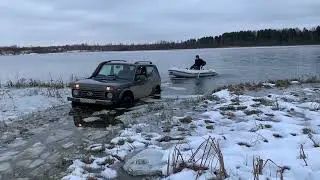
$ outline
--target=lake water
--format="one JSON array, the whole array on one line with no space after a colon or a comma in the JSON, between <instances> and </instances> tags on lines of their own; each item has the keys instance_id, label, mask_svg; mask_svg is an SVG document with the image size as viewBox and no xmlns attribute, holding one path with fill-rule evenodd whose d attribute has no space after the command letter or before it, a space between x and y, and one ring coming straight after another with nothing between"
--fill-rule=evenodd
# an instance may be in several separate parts
<instances>
[{"instance_id":1,"label":"lake water","mask_svg":"<svg viewBox=\"0 0 320 180\"><path fill-rule=\"evenodd\" d=\"M279 79L300 77L304 75L320 75L320 46L292 46L290 47L268 47L246 48L197 49L189 50L155 51L114 52L79 52L52 54L38 54L11 56L0 56L0 77L1 83L5 83L9 79L13 80L17 77L29 78L47 80L51 77L55 79L61 78L67 82L72 74L79 76L85 77L92 73L99 62L110 59L124 59L129 61L144 60L150 60L158 66L162 78L163 84L164 94L202 94L218 86L243 82L254 82L272 79ZM168 75L168 69L171 67L190 67L193 63L196 54L199 54L203 59L207 61L207 68L214 68L220 75L208 78L177 80L171 80Z\"/></svg>"}]
</instances>

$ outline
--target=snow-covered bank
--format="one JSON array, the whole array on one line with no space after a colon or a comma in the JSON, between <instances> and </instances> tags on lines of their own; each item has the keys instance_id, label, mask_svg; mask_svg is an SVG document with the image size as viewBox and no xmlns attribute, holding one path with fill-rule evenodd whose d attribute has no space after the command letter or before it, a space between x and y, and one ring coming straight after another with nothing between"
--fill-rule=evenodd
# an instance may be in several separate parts
<instances>
[{"instance_id":1,"label":"snow-covered bank","mask_svg":"<svg viewBox=\"0 0 320 180\"><path fill-rule=\"evenodd\" d=\"M17 118L22 115L43 110L49 108L67 103L67 97L70 93L70 89L65 89L43 88L26 88L18 89L10 88L6 89L2 88L4 89L0 89L0 121L4 121L13 120Z\"/></svg>"},{"instance_id":2,"label":"snow-covered bank","mask_svg":"<svg viewBox=\"0 0 320 180\"><path fill-rule=\"evenodd\" d=\"M261 178L278 179L282 176L286 179L320 179L320 161L318 157L320 153L320 103L320 89L314 88L306 88L295 91L288 91L283 94L270 94L260 97L255 97L248 95L235 95L226 90L222 90L213 94L212 100L206 100L196 104L194 109L195 113L188 113L188 116L168 116L168 121L161 121L163 133L154 133L149 129L150 124L138 124L130 126L120 132L119 136L111 140L110 144L100 145L100 150L105 154L104 163L97 163L102 158L92 156L90 161L80 163L78 159L69 167L70 175L63 178L67 180L75 178L84 179L90 177L103 178L103 172L107 170L108 178L113 178L117 176L111 169L115 169L116 162L124 162L124 169L131 175L159 175L160 178L167 179L205 179L215 178L217 176L225 176L229 179L254 179L254 169ZM156 114L154 119L150 118L150 122L160 119L162 111ZM129 154L146 149L131 158ZM87 149L93 152L97 149L97 145ZM166 123L169 123L169 131L164 129Z\"/></svg>"}]
</instances>

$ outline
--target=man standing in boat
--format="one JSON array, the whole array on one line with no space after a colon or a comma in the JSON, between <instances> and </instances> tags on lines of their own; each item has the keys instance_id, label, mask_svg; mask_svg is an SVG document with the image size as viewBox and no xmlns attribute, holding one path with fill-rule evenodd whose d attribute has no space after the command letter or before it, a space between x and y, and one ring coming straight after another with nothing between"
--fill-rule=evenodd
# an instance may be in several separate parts
<instances>
[{"instance_id":1,"label":"man standing in boat","mask_svg":"<svg viewBox=\"0 0 320 180\"><path fill-rule=\"evenodd\" d=\"M205 66L206 65L206 61L205 61L198 56L200 55L196 55L195 63L190 67L190 69L199 70L203 67L201 66Z\"/></svg>"}]
</instances>

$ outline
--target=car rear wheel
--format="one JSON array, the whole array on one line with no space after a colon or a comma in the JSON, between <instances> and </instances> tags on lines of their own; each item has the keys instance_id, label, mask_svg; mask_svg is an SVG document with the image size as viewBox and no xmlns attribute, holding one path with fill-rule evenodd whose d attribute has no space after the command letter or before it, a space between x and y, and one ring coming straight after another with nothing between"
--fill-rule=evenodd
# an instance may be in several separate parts
<instances>
[{"instance_id":1,"label":"car rear wheel","mask_svg":"<svg viewBox=\"0 0 320 180\"><path fill-rule=\"evenodd\" d=\"M162 98L161 97L161 90L160 86L157 86L154 91L153 96L153 98L158 99Z\"/></svg>"}]
</instances>

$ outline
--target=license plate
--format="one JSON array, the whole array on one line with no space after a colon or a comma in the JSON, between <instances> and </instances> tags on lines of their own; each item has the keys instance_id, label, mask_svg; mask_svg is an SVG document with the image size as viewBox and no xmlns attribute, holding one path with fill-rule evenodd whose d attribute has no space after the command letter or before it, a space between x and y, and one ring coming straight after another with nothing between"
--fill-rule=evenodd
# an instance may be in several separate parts
<instances>
[{"instance_id":1,"label":"license plate","mask_svg":"<svg viewBox=\"0 0 320 180\"><path fill-rule=\"evenodd\" d=\"M80 99L80 102L85 103L96 103L96 100L90 99Z\"/></svg>"}]
</instances>

